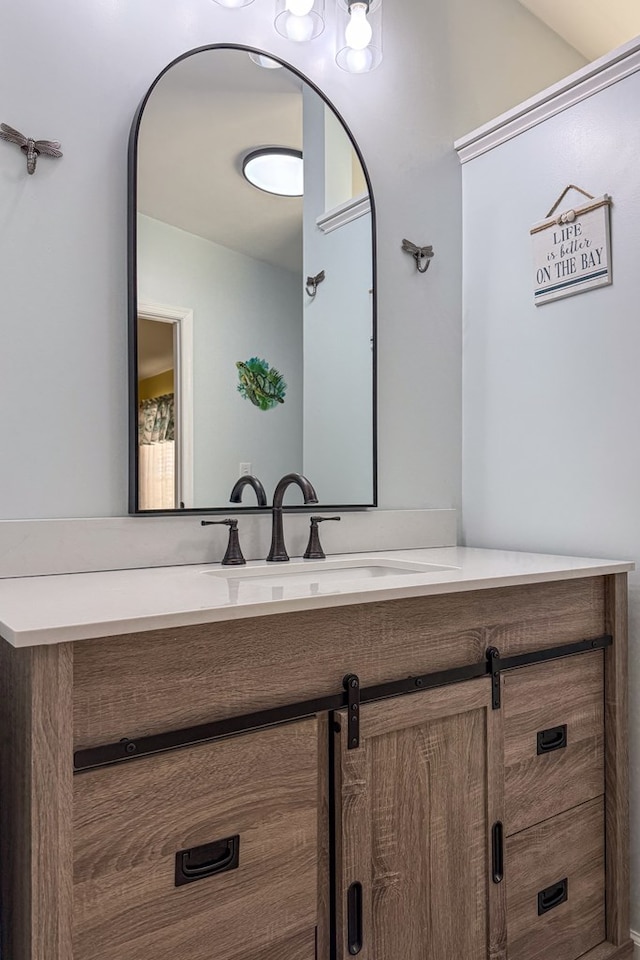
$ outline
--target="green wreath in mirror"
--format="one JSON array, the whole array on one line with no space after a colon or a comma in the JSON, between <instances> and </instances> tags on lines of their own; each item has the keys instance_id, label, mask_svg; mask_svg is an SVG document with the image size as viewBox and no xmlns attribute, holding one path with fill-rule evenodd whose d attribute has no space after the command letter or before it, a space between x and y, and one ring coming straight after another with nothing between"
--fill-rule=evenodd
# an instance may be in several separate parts
<instances>
[{"instance_id":1,"label":"green wreath in mirror","mask_svg":"<svg viewBox=\"0 0 640 960\"><path fill-rule=\"evenodd\" d=\"M244 362L240 361L236 362L238 373L239 383L237 387L238 392L261 410L266 411L274 408L279 404L283 404L287 386L281 374L265 360L254 357Z\"/></svg>"}]
</instances>

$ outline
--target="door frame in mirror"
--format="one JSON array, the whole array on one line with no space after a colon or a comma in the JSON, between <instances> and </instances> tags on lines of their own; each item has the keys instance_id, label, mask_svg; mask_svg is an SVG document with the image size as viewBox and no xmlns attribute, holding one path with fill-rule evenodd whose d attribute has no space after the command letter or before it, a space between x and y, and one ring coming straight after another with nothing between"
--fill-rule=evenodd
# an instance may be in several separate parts
<instances>
[{"instance_id":1,"label":"door frame in mirror","mask_svg":"<svg viewBox=\"0 0 640 960\"><path fill-rule=\"evenodd\" d=\"M377 238L375 201L369 172L360 149L345 120L332 102L314 82L298 69L280 57L262 49L240 44L222 43L201 46L190 50L171 61L156 77L136 110L130 132L128 147L127 241L128 249L128 339L129 409L129 513L138 516L173 516L228 513L231 507L195 507L170 510L139 510L138 412L138 342L137 321L142 302L138 304L137 273L137 213L138 139L142 117L148 101L158 83L173 66L197 54L214 50L236 50L265 56L279 63L307 84L333 112L340 122L350 141L361 166L369 194L371 221L372 285L372 502L363 504L322 504L316 509L327 510L361 510L378 506L378 471L377 467L378 449L377 426ZM241 510L247 513L262 513L272 508L252 506ZM287 505L286 510L309 510L305 505Z\"/></svg>"},{"instance_id":2,"label":"door frame in mirror","mask_svg":"<svg viewBox=\"0 0 640 960\"><path fill-rule=\"evenodd\" d=\"M176 463L175 494L176 503L192 506L194 496L193 489L193 309L171 306L138 299L137 318L167 323L173 325L175 404ZM139 511L146 515L146 511Z\"/></svg>"}]
</instances>

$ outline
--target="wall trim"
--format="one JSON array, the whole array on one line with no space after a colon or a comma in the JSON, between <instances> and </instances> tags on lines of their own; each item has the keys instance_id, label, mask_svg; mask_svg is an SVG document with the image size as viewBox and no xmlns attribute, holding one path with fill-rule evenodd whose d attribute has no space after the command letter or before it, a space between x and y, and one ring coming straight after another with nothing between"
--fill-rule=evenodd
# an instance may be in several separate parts
<instances>
[{"instance_id":1,"label":"wall trim","mask_svg":"<svg viewBox=\"0 0 640 960\"><path fill-rule=\"evenodd\" d=\"M369 193L365 193L349 200L335 207L316 219L316 224L323 233L327 234L371 212L371 205Z\"/></svg>"},{"instance_id":2,"label":"wall trim","mask_svg":"<svg viewBox=\"0 0 640 960\"><path fill-rule=\"evenodd\" d=\"M454 146L463 164L489 151L538 124L588 98L630 75L640 70L640 36L574 73L514 108L455 141Z\"/></svg>"},{"instance_id":3,"label":"wall trim","mask_svg":"<svg viewBox=\"0 0 640 960\"><path fill-rule=\"evenodd\" d=\"M635 931L631 930L630 935L634 943L635 947L634 956L635 960L640 960L640 933Z\"/></svg>"}]
</instances>

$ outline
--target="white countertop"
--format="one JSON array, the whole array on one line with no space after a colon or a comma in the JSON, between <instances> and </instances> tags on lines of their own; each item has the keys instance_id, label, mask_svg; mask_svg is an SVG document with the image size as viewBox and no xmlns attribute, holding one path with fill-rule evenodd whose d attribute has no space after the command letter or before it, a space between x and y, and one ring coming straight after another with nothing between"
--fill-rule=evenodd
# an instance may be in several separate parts
<instances>
[{"instance_id":1,"label":"white countertop","mask_svg":"<svg viewBox=\"0 0 640 960\"><path fill-rule=\"evenodd\" d=\"M285 586L272 586L280 573L307 573L312 569L322 569L322 562L293 559L287 564L267 564L255 561L237 569L213 564L195 565L0 579L0 635L16 648L112 636L158 629L362 603L618 573L634 570L634 563L456 547L415 550L401 550L328 557L327 568L338 562L351 562L358 565L407 562L443 565L452 569L412 572L355 581L345 569L340 583L293 581ZM269 575L260 580L260 570Z\"/></svg>"}]
</instances>

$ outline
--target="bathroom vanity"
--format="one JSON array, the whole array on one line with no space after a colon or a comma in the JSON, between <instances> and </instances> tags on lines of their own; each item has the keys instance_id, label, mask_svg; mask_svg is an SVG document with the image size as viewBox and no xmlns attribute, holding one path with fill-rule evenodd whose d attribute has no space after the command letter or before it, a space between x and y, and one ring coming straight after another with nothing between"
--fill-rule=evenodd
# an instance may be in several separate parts
<instances>
[{"instance_id":1,"label":"bathroom vanity","mask_svg":"<svg viewBox=\"0 0 640 960\"><path fill-rule=\"evenodd\" d=\"M632 564L449 548L353 558L334 578L298 561L281 573L254 563L236 576L216 565L0 580L2 708L2 877L3 957L20 960L342 960L617 960L633 957L629 936L626 575Z\"/></svg>"}]
</instances>

